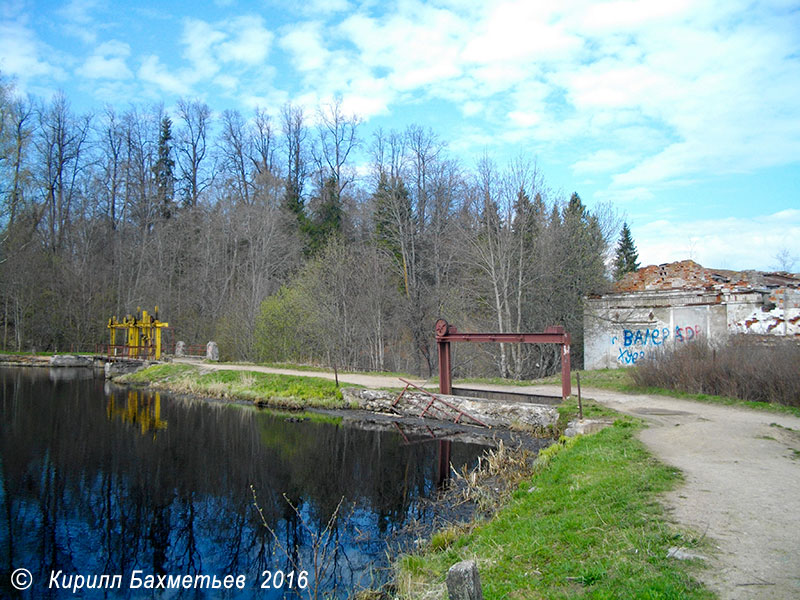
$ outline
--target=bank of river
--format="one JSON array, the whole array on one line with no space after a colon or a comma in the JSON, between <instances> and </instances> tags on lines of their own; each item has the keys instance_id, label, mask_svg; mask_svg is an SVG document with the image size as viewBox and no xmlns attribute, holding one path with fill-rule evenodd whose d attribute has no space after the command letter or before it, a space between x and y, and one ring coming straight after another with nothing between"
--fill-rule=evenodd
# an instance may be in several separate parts
<instances>
[{"instance_id":1,"label":"bank of river","mask_svg":"<svg viewBox=\"0 0 800 600\"><path fill-rule=\"evenodd\" d=\"M670 526L659 505L660 493L675 486L681 478L675 470L656 462L634 437L642 422L625 418L595 436L583 436L545 452L535 467L531 467L529 453L521 469L519 455L508 453L506 441L525 437L517 432L503 431L513 438L495 438L495 449L481 461L487 476L457 478L448 506L458 508L463 498L479 508L478 519L447 526L448 516L438 522L441 530L417 549L412 546L394 564L390 590L392 598L441 598L447 567L466 557L478 560L486 598L663 597L663 598L708 598L709 594L689 574L698 566L666 559L670 548L702 546L701 537ZM401 445L442 446L423 443L422 437L448 435L448 426L443 424L426 431L405 417L367 415L348 407L333 384L270 377L263 380L253 374L244 374L246 388L233 393L242 376L225 382L206 373L185 377L180 386L187 403L193 394L274 402L293 408L321 406L321 413L293 413L279 417L295 425L327 418L336 420L340 427L350 419L359 420L363 429L400 429ZM176 364L160 373L156 386L173 385L189 372ZM560 407L560 428L578 408L569 402ZM591 417L609 412L588 401L583 408ZM517 481L507 495L497 493L501 481ZM422 503L433 514L441 514L442 505ZM301 390L314 387L317 391L305 398ZM454 521L465 516L451 512ZM500 452L496 447L499 439L504 439ZM202 376L204 389L195 385ZM469 434L458 427L466 442ZM149 393L131 388L128 393ZM239 402L219 406L242 406ZM432 460L441 464L441 454Z\"/></svg>"},{"instance_id":2,"label":"bank of river","mask_svg":"<svg viewBox=\"0 0 800 600\"><path fill-rule=\"evenodd\" d=\"M119 386L97 377L88 369L0 368L0 515L1 597L18 597L8 574L26 568L34 578L29 597L72 597L78 576L120 575L121 587L114 588L113 597L140 597L133 574L152 577L245 576L246 588L226 591L226 598L293 598L297 589L261 589L267 573L305 573L303 596L315 585L327 597L345 598L357 590L382 583L388 576L387 550L410 547L441 518L436 500L450 469L441 472L443 441L406 427L364 425L336 414L277 412L238 402L220 402L156 390ZM458 470L473 466L489 445L455 438L446 445L448 461ZM192 588L171 591L169 597L215 598L217 592ZM87 598L99 592L81 591ZM49 584L56 573L56 589Z\"/></svg>"},{"instance_id":3,"label":"bank of river","mask_svg":"<svg viewBox=\"0 0 800 600\"><path fill-rule=\"evenodd\" d=\"M692 576L700 567L698 561L682 562L667 556L676 548L691 552L709 552L701 532L691 533L671 525L658 500L662 493L675 487L682 480L679 472L656 461L634 435L645 425L640 421L617 415L615 426L593 435L558 444L542 454L536 465L514 470L515 457L507 457L506 468L500 467L483 480L479 477L462 479L460 493L483 507L476 520L443 528L417 551L407 553L396 561L391 595L403 598L442 598L446 571L453 564L467 558L477 560L486 598L548 598L601 597L709 598L713 595ZM578 412L573 401L559 406L559 430ZM589 417L616 415L595 403L585 402L584 411ZM493 493L502 488L500 480L516 482L508 495ZM347 405L331 392L334 404ZM492 469L489 459L483 466Z\"/></svg>"}]
</instances>

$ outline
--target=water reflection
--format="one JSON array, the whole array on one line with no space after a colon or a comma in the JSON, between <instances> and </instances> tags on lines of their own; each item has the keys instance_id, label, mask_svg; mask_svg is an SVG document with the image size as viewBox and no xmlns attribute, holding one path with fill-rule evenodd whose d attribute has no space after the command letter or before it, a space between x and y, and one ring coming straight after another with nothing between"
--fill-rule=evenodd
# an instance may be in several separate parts
<instances>
[{"instance_id":1,"label":"water reflection","mask_svg":"<svg viewBox=\"0 0 800 600\"><path fill-rule=\"evenodd\" d=\"M109 394L107 406L107 413L109 421L117 418L126 423L140 426L142 435L151 432L155 433L167 427L168 423L161 418L161 394L157 391L150 394L146 394L138 390L129 390L122 392L111 390ZM119 396L125 396L124 406L119 400Z\"/></svg>"},{"instance_id":2,"label":"water reflection","mask_svg":"<svg viewBox=\"0 0 800 600\"><path fill-rule=\"evenodd\" d=\"M368 431L344 425L338 418L317 415L301 422L246 406L179 399L117 387L105 394L102 379L62 378L52 381L44 369L0 369L0 561L4 575L21 566L33 572L35 581L46 582L51 570L90 574L129 574L136 568L152 574L246 574L249 587L226 594L232 598L281 598L283 592L257 589L260 573L266 569L290 571L296 564L312 572L314 545L341 502L340 517L331 530L332 540L319 584L341 597L381 576L372 569L384 559L385 543L410 520L430 521L433 508L419 500L431 494L442 477L445 451L455 466L474 461L483 450L480 446L446 442L410 443L398 432ZM0 582L0 596L28 598L73 597L71 591L47 590L43 582L18 596L5 575ZM174 597L207 597L193 591L180 593ZM254 505L253 489L256 493L260 514ZM220 596L208 590L207 598Z\"/></svg>"}]
</instances>

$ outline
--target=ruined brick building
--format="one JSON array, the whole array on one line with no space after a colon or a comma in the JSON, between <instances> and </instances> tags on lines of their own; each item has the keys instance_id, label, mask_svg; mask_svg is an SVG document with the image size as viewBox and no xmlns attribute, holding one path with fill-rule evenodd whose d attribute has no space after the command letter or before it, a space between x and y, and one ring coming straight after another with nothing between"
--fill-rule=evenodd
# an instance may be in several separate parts
<instances>
[{"instance_id":1,"label":"ruined brick building","mask_svg":"<svg viewBox=\"0 0 800 600\"><path fill-rule=\"evenodd\" d=\"M800 342L800 275L782 272L736 271L705 268L690 260L680 262L649 266L628 274L616 284L612 293L586 298L584 314L584 337L585 369L625 367L649 357L662 348L704 339L715 341L736 333L769 336L792 336Z\"/></svg>"}]
</instances>

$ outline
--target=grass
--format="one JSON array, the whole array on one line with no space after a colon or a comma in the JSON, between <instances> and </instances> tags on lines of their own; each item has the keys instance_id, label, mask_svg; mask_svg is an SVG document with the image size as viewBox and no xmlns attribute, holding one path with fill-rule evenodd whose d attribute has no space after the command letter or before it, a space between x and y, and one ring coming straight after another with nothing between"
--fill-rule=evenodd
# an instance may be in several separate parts
<instances>
[{"instance_id":1,"label":"grass","mask_svg":"<svg viewBox=\"0 0 800 600\"><path fill-rule=\"evenodd\" d=\"M727 396L699 393L692 393L674 389L669 389L661 387L637 385L631 376L632 368L605 369L582 371L573 371L571 376L573 394L577 394L577 381L576 374L580 373L581 388L593 387L625 393L632 393L660 395L699 401L709 403L728 405L781 414L788 414L800 417L800 407L787 406L773 402L760 402L744 400ZM560 386L561 382L560 373L545 378L537 380L524 380L520 381L497 378L460 380L453 385L472 382L505 385L526 386L548 384Z\"/></svg>"},{"instance_id":2,"label":"grass","mask_svg":"<svg viewBox=\"0 0 800 600\"><path fill-rule=\"evenodd\" d=\"M641 386L636 384L632 378L632 369L608 369L595 371L580 371L581 386L602 388L627 393L636 393L668 396L716 404L742 407L767 412L800 416L800 408L792 406L783 405L776 402L749 401L727 396L702 393L695 393L678 390L652 386ZM577 389L573 376L573 392L577 393Z\"/></svg>"},{"instance_id":3,"label":"grass","mask_svg":"<svg viewBox=\"0 0 800 600\"><path fill-rule=\"evenodd\" d=\"M182 364L162 364L152 366L137 372L117 378L120 383L147 385L174 392L250 401L262 405L295 410L306 408L341 408L345 407L341 392L331 380L312 377L301 377L245 371L224 370L210 371L198 366Z\"/></svg>"},{"instance_id":4,"label":"grass","mask_svg":"<svg viewBox=\"0 0 800 600\"><path fill-rule=\"evenodd\" d=\"M334 373L334 369L326 366L281 362L263 362L256 365L277 369L285 369L310 372L319 372ZM376 371L358 371L342 369L338 369L338 374L351 374L374 375L412 379L418 379L419 376L402 372Z\"/></svg>"},{"instance_id":5,"label":"grass","mask_svg":"<svg viewBox=\"0 0 800 600\"><path fill-rule=\"evenodd\" d=\"M398 563L397 584L403 598L441 597L448 568L460 560L475 559L478 565L485 599L579 598L712 598L713 594L699 585L691 576L693 565L666 558L672 546L695 547L699 541L668 526L657 496L675 486L682 478L676 470L656 461L634 436L641 423L631 419L622 419L597 434L565 440L540 453L532 475L518 486L508 504L490 520L473 526L468 532L451 532L437 536L424 552L403 557Z\"/></svg>"},{"instance_id":6,"label":"grass","mask_svg":"<svg viewBox=\"0 0 800 600\"><path fill-rule=\"evenodd\" d=\"M583 415L584 419L610 419L612 420L622 418L618 412L614 411L591 399L583 398L582 401ZM579 413L577 396L571 396L557 406L559 416L557 424L557 430L562 433L566 428L570 420L577 419Z\"/></svg>"}]
</instances>

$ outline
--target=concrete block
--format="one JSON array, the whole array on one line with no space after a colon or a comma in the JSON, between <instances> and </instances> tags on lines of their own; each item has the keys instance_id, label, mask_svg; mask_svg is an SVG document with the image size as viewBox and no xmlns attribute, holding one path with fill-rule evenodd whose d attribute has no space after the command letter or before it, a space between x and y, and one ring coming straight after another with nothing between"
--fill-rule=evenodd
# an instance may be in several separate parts
<instances>
[{"instance_id":1,"label":"concrete block","mask_svg":"<svg viewBox=\"0 0 800 600\"><path fill-rule=\"evenodd\" d=\"M477 566L474 560L466 560L454 565L449 569L446 580L448 595L449 600L483 600L482 590Z\"/></svg>"}]
</instances>

